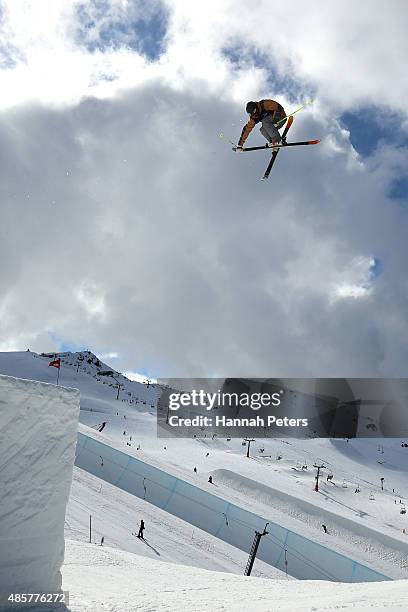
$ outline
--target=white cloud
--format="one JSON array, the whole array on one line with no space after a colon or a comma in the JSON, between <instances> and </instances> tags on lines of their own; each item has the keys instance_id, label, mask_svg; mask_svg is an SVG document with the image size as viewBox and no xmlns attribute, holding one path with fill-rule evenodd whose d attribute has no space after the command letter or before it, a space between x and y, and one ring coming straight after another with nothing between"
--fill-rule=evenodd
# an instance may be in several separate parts
<instances>
[{"instance_id":1,"label":"white cloud","mask_svg":"<svg viewBox=\"0 0 408 612\"><path fill-rule=\"evenodd\" d=\"M149 378L142 374L140 374L136 372L131 371L127 371L123 373L129 380L130 380L144 384L147 384L148 381L151 385L152 384L158 383L156 379Z\"/></svg>"},{"instance_id":2,"label":"white cloud","mask_svg":"<svg viewBox=\"0 0 408 612\"><path fill-rule=\"evenodd\" d=\"M366 0L356 4L350 0L340 5L329 3L323 6L316 0L309 1L307 12L300 0L294 0L289 7L260 0L256 8L246 3L237 4L231 0L210 0L202 4L183 0L166 0L147 3L114 0L98 3L93 0L5 0L1 30L9 55L16 64L0 72L3 108L32 99L56 103L72 102L86 95L108 96L121 88L133 87L158 76L175 88L197 87L197 81L203 81L212 92L220 92L241 102L247 98L272 94L273 85L265 86L266 79L278 76L283 84L275 94L285 97L295 82L299 91L315 90L318 98L336 112L353 109L357 105L385 105L406 115L407 80L401 77L404 72L403 60L408 50L405 26L408 10L405 0L392 0L387 11L378 0ZM158 62L150 62L136 51L138 34L131 37L131 24L139 18L147 18L162 7L168 12L168 28L164 44L165 52ZM231 46L238 49L243 59L240 66L232 68L222 51ZM114 44L89 51L84 43L103 44L101 36L111 26ZM255 66L255 50L264 57L264 66Z\"/></svg>"},{"instance_id":3,"label":"white cloud","mask_svg":"<svg viewBox=\"0 0 408 612\"><path fill-rule=\"evenodd\" d=\"M107 312L104 296L102 292L103 290L94 283L85 280L76 291L76 297L81 306L83 307L87 315L90 317L106 318Z\"/></svg>"},{"instance_id":4,"label":"white cloud","mask_svg":"<svg viewBox=\"0 0 408 612\"><path fill-rule=\"evenodd\" d=\"M119 358L119 354L116 352L110 352L106 353L103 353L99 355L100 359L105 360L113 359L117 359Z\"/></svg>"},{"instance_id":5,"label":"white cloud","mask_svg":"<svg viewBox=\"0 0 408 612\"><path fill-rule=\"evenodd\" d=\"M406 288L399 280L405 276L407 213L386 197L390 186L406 166L406 151L383 147L372 158L362 161L350 145L349 135L332 117L374 99L404 113L406 79L390 86L397 73L404 74L403 3L394 2L394 10L372 11L365 28L368 4L341 6L312 3L281 8L262 1L256 7L224 1L218 3L166 2L170 15L166 54L152 63L127 46L90 52L76 40L75 2L17 2L8 2L9 19L2 26L18 63L0 71L3 109L0 114L1 229L0 334L5 346L43 350L56 349L47 331L96 351L117 346L119 368L133 372L154 371L157 376L222 374L280 376L402 375L407 354ZM221 130L236 139L241 129L245 98L276 93L266 79L277 75L273 68L252 66L248 59L238 68L221 55L221 49L238 42L250 53L255 47L284 72L278 92L285 103L299 92L317 91L317 105L299 115L292 129L294 138L323 137L321 146L281 152L269 183L258 181L268 158L263 153L237 156L217 136ZM370 273L373 254L383 263L384 272L375 280ZM108 16L96 16L92 37L97 40ZM110 2L113 17L124 12L130 3ZM379 65L378 48L386 58ZM384 40L377 40L385 23ZM256 130L251 142L261 141ZM91 11L92 2L82 2Z\"/></svg>"},{"instance_id":6,"label":"white cloud","mask_svg":"<svg viewBox=\"0 0 408 612\"><path fill-rule=\"evenodd\" d=\"M265 76L277 75L314 87L319 97L336 110L353 109L357 105L387 105L406 115L408 83L404 77L403 58L407 56L408 44L405 25L408 15L408 8L405 0L391 0L386 11L379 0L363 0L357 4L351 0L341 3L322 3L317 0L308 1L307 10L302 0L294 0L289 5L272 3L267 0L261 0L255 5L243 2L239 6L231 0L211 0L203 4L180 0L166 0L173 10L171 54L180 61L185 60L185 71L194 74L194 65L198 66L200 75L208 76L210 62L214 73L221 49L230 44L238 45L245 54L245 49L251 48L264 53L271 63L265 70ZM259 93L264 96L264 87L259 79Z\"/></svg>"},{"instance_id":7,"label":"white cloud","mask_svg":"<svg viewBox=\"0 0 408 612\"><path fill-rule=\"evenodd\" d=\"M348 269L341 273L341 278L333 285L331 295L332 301L338 299L351 298L355 299L367 297L372 293L374 284L373 271L375 264L375 258L371 257L356 257L351 263Z\"/></svg>"},{"instance_id":8,"label":"white cloud","mask_svg":"<svg viewBox=\"0 0 408 612\"><path fill-rule=\"evenodd\" d=\"M361 298L367 296L371 292L371 288L363 285L341 285L336 287L334 291L334 297L339 298L355 298L353 299Z\"/></svg>"}]
</instances>

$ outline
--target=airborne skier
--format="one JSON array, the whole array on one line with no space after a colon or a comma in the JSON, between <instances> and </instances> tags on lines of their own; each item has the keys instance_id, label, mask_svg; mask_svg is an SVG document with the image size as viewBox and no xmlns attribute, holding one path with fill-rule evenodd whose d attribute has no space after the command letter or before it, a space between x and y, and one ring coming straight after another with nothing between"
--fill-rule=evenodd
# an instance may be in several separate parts
<instances>
[{"instance_id":1,"label":"airborne skier","mask_svg":"<svg viewBox=\"0 0 408 612\"><path fill-rule=\"evenodd\" d=\"M257 102L249 101L246 106L246 112L251 116L243 129L237 147L238 150L242 148L250 133L258 122L262 122L262 126L260 129L261 134L265 137L268 142L272 144L280 144L282 139L277 126L282 127L286 121L286 114L282 105L275 101L270 99L264 99Z\"/></svg>"},{"instance_id":2,"label":"airborne skier","mask_svg":"<svg viewBox=\"0 0 408 612\"><path fill-rule=\"evenodd\" d=\"M293 115L303 109L307 104L311 104L313 101L306 102L299 108L287 115L282 105L274 100L268 99L264 99L257 102L253 101L249 101L246 106L246 110L250 117L248 121L243 128L237 146L230 139L229 141L233 146L233 151L245 152L269 149L272 149L272 156L263 176L262 180L268 179L270 173L280 149L285 148L319 144L320 140L313 140L293 142L286 142L286 137L293 122ZM263 123L260 129L261 134L266 138L267 144L260 146L244 147L244 143L255 126L259 122ZM281 135L278 130L285 126ZM224 137L221 132L220 137Z\"/></svg>"}]
</instances>

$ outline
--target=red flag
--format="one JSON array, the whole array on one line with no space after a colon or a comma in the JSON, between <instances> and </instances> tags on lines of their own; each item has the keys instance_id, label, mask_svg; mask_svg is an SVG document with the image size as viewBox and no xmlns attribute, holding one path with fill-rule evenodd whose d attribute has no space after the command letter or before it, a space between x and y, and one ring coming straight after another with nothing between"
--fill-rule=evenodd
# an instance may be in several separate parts
<instances>
[{"instance_id":1,"label":"red flag","mask_svg":"<svg viewBox=\"0 0 408 612\"><path fill-rule=\"evenodd\" d=\"M60 358L57 358L57 359L50 362L49 365L50 366L55 367L59 369L60 367Z\"/></svg>"}]
</instances>

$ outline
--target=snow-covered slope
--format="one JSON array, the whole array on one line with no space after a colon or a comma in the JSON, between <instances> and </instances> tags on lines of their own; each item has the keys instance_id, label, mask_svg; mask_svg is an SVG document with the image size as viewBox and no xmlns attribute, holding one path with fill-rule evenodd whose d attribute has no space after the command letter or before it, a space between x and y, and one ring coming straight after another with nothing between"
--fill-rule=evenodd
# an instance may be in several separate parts
<instances>
[{"instance_id":1,"label":"snow-covered slope","mask_svg":"<svg viewBox=\"0 0 408 612\"><path fill-rule=\"evenodd\" d=\"M76 467L73 480L65 524L65 533L68 538L82 542L87 541L89 534L89 517L92 516L92 531L91 538L93 543L100 544L102 536L107 545L148 557L158 561L164 561L242 575L248 555L238 549L166 512L144 500L136 497ZM282 578L285 574L258 559L252 575L268 578ZM142 540L130 534L136 533L143 517L146 527L145 538Z\"/></svg>"},{"instance_id":2,"label":"snow-covered slope","mask_svg":"<svg viewBox=\"0 0 408 612\"><path fill-rule=\"evenodd\" d=\"M408 449L400 445L407 440L392 439L366 440L260 440L251 446L251 459L246 459L246 449L240 440L217 440L158 439L156 435L156 390L154 385L144 385L131 381L120 375L116 377L122 385L118 402L115 380L97 375L99 370L110 369L89 352L63 354L60 383L81 389L81 422L89 434L150 464L261 515L393 577L407 577L406 559L408 550L407 515L402 513L405 507L408 481L407 472ZM47 366L51 358L38 356L33 353L2 353L0 357L0 372L55 382L56 370ZM323 472L319 494L314 492L314 464L317 460L328 467ZM110 542L129 550L130 545L122 537L120 542ZM196 565L201 564L201 550L197 548ZM101 433L96 432L96 426L107 423ZM134 531L135 525L132 519L128 532ZM156 534L152 529L151 537L153 547ZM213 486L208 483L210 473L214 480ZM333 474L332 481L326 481L327 474ZM323 533L322 524L327 525L328 533ZM173 560L179 562L180 558L176 553ZM386 479L381 491L381 478ZM170 558L172 548L166 546ZM86 520L81 528L86 531Z\"/></svg>"},{"instance_id":3,"label":"snow-covered slope","mask_svg":"<svg viewBox=\"0 0 408 612\"><path fill-rule=\"evenodd\" d=\"M261 532L268 522L268 531L262 539L257 554L258 558L300 579L326 579L350 582L383 580L387 577L348 557L331 550L328 545L323 546L299 533L284 528L270 519L269 513L261 516L222 498L219 494L215 494L216 486L210 486L214 490L209 492L198 486L170 474L96 439L96 434L91 437L79 432L76 454L76 465L114 485L137 496L244 551L250 550L256 530ZM238 477L239 481L248 480Z\"/></svg>"}]
</instances>

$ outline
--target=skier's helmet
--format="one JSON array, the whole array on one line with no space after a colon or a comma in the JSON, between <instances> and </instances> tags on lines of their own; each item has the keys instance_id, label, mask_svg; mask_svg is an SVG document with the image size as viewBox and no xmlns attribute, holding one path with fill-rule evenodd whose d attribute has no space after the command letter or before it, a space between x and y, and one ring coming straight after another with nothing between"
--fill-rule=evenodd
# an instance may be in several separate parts
<instances>
[{"instance_id":1,"label":"skier's helmet","mask_svg":"<svg viewBox=\"0 0 408 612\"><path fill-rule=\"evenodd\" d=\"M257 110L257 106L256 102L252 101L249 101L246 106L246 111L248 114L253 115Z\"/></svg>"}]
</instances>

